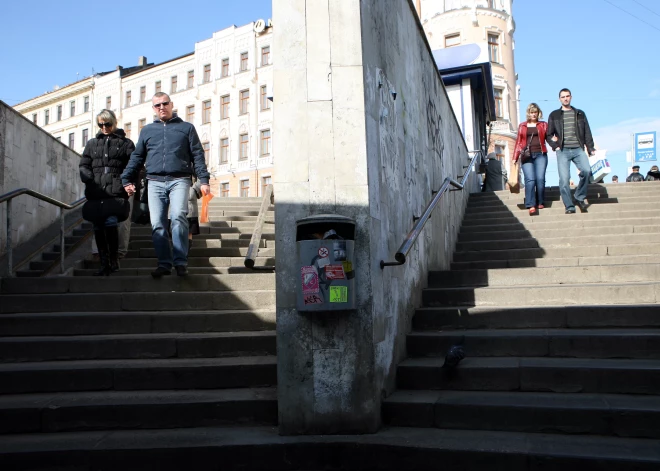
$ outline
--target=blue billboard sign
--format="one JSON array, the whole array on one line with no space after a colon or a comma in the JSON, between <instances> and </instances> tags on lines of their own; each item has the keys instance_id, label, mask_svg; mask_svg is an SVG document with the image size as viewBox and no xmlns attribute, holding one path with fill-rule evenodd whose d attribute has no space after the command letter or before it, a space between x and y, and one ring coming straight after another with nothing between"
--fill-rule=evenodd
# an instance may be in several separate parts
<instances>
[{"instance_id":1,"label":"blue billboard sign","mask_svg":"<svg viewBox=\"0 0 660 471\"><path fill-rule=\"evenodd\" d=\"M657 161L656 152L656 132L637 133L634 136L634 161L636 162Z\"/></svg>"}]
</instances>

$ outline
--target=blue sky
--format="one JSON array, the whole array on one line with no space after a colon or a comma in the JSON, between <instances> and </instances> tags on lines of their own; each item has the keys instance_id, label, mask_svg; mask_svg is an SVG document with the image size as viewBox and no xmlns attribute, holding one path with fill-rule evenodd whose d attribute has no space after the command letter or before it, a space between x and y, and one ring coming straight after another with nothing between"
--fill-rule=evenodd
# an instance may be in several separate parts
<instances>
[{"instance_id":1,"label":"blue sky","mask_svg":"<svg viewBox=\"0 0 660 471\"><path fill-rule=\"evenodd\" d=\"M516 42L515 58L521 92L521 110L533 101L540 105L546 116L559 106L557 98L559 88L568 87L573 91L573 105L586 111L599 148L606 149L613 172L624 178L627 173L625 151L630 149L632 132L660 131L660 55L656 49L660 39L660 2L656 0L553 0L547 1L515 0ZM113 70L117 65L130 66L137 64L138 56L145 55L150 62L161 62L194 50L194 43L211 37L212 33L233 24L242 25L257 19L271 17L271 2L267 0L197 0L191 9L179 1L163 0L157 3L118 1L109 3L72 0L65 2L23 0L3 4L3 40L0 44L0 99L12 105L51 90L54 85L64 86L97 71ZM547 178L548 184L557 184L556 160L551 153ZM641 168L644 175L653 163L644 163Z\"/></svg>"},{"instance_id":2,"label":"blue sky","mask_svg":"<svg viewBox=\"0 0 660 471\"><path fill-rule=\"evenodd\" d=\"M552 110L559 108L558 91L565 87L571 89L573 98L572 105L586 112L598 148L607 150L607 156L614 173L624 180L627 174L626 151L631 149L631 133L654 131L660 136L660 55L657 50L660 39L660 0L554 0L542 2L527 0L515 0L513 8L516 25L515 40L515 59L521 92L520 97L522 114L530 102L537 102L547 118ZM547 184L557 185L556 157L550 155L547 177ZM655 162L641 163L641 173L645 174ZM574 165L572 171L573 178L578 178Z\"/></svg>"}]
</instances>

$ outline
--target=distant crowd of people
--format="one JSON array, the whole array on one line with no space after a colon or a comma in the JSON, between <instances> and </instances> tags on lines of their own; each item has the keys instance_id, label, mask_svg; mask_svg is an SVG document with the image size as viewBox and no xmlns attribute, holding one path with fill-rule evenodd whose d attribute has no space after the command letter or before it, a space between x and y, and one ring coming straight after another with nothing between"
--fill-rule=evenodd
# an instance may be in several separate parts
<instances>
[{"instance_id":1,"label":"distant crowd of people","mask_svg":"<svg viewBox=\"0 0 660 471\"><path fill-rule=\"evenodd\" d=\"M633 182L656 181L660 181L660 171L658 165L653 165L647 173L645 177L640 171L640 166L635 164L632 168L632 173L626 178L626 182ZM612 183L618 183L619 179L617 175L612 175Z\"/></svg>"}]
</instances>

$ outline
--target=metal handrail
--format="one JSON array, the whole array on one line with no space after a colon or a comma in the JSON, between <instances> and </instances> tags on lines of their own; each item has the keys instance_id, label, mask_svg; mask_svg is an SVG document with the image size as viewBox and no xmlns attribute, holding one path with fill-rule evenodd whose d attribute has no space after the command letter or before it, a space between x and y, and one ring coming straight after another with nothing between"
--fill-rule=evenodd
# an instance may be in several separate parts
<instances>
[{"instance_id":1,"label":"metal handrail","mask_svg":"<svg viewBox=\"0 0 660 471\"><path fill-rule=\"evenodd\" d=\"M12 203L13 198L25 194L54 205L60 208L59 212L60 224L60 273L64 273L65 243L65 234L64 211L74 209L82 204L86 201L85 197L79 199L70 204L65 203L27 188L20 188L4 194L0 196L0 203L7 202L6 213L6 227L7 277L13 277L13 256L11 235L12 225L11 223Z\"/></svg>"},{"instance_id":2,"label":"metal handrail","mask_svg":"<svg viewBox=\"0 0 660 471\"><path fill-rule=\"evenodd\" d=\"M409 252L421 233L431 214L446 191L452 186L458 190L463 190L464 185L476 162L479 157L483 157L483 150L471 150L467 154L474 154L462 177L460 183L453 180L449 177L445 178L439 190L435 192L433 198L426 207L421 217L417 218L414 226L408 234L394 256L396 261L388 262L381 260L380 265L381 269L387 266L394 266L403 265Z\"/></svg>"},{"instance_id":3,"label":"metal handrail","mask_svg":"<svg viewBox=\"0 0 660 471\"><path fill-rule=\"evenodd\" d=\"M269 183L266 187L257 219L246 255L244 262L244 266L253 270L261 270L270 271L275 270L275 266L255 266L255 260L257 256L261 239L265 219L269 206L273 204L274 195L273 190L273 185Z\"/></svg>"}]
</instances>

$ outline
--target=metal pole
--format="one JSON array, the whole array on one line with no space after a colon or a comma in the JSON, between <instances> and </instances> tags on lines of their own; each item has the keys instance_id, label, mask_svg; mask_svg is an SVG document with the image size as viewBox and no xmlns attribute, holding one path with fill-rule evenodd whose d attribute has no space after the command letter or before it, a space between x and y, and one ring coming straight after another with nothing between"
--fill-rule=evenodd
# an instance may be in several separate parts
<instances>
[{"instance_id":1,"label":"metal pole","mask_svg":"<svg viewBox=\"0 0 660 471\"><path fill-rule=\"evenodd\" d=\"M13 277L12 242L12 229L11 222L12 204L12 200L8 199L6 207L6 245L7 267L7 277Z\"/></svg>"},{"instance_id":2,"label":"metal pole","mask_svg":"<svg viewBox=\"0 0 660 471\"><path fill-rule=\"evenodd\" d=\"M60 225L60 247L61 251L60 258L60 274L64 273L65 246L65 229L64 208L59 207Z\"/></svg>"}]
</instances>

